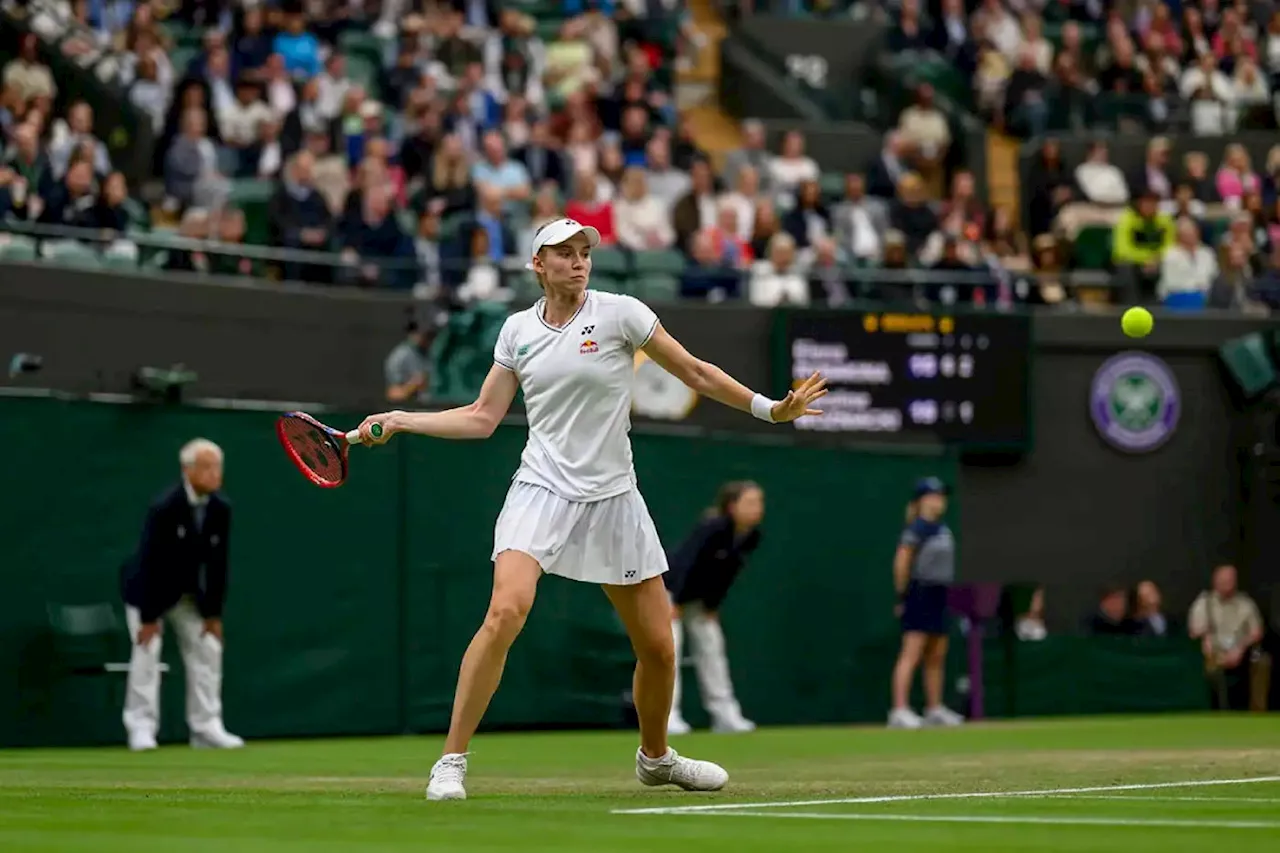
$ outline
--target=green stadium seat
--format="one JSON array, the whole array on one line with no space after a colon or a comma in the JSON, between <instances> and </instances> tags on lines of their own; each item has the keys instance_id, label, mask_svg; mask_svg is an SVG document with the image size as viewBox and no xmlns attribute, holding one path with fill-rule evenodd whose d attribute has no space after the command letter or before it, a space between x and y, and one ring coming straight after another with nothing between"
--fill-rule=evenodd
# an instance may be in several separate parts
<instances>
[{"instance_id":1,"label":"green stadium seat","mask_svg":"<svg viewBox=\"0 0 1280 853\"><path fill-rule=\"evenodd\" d=\"M1112 248L1112 228L1105 226L1086 226L1077 234L1073 249L1074 266L1079 269L1101 270L1110 267Z\"/></svg>"},{"instance_id":2,"label":"green stadium seat","mask_svg":"<svg viewBox=\"0 0 1280 853\"><path fill-rule=\"evenodd\" d=\"M593 274L619 277L627 275L630 271L631 264L626 252L612 247L602 246L595 249L591 254Z\"/></svg>"},{"instance_id":3,"label":"green stadium seat","mask_svg":"<svg viewBox=\"0 0 1280 853\"><path fill-rule=\"evenodd\" d=\"M41 252L44 258L52 263L62 266L70 266L93 269L101 269L104 265L102 260L96 249L80 242L72 240L56 240L43 242Z\"/></svg>"},{"instance_id":4,"label":"green stadium seat","mask_svg":"<svg viewBox=\"0 0 1280 853\"><path fill-rule=\"evenodd\" d=\"M33 239L19 235L4 235L0 244L0 260L15 261L33 261L36 256L36 247Z\"/></svg>"},{"instance_id":5,"label":"green stadium seat","mask_svg":"<svg viewBox=\"0 0 1280 853\"><path fill-rule=\"evenodd\" d=\"M269 245L271 230L269 210L269 202L275 191L274 182L257 179L236 179L231 181L231 190L228 199L229 205L239 209L244 213L246 225L245 243L256 245Z\"/></svg>"},{"instance_id":6,"label":"green stadium seat","mask_svg":"<svg viewBox=\"0 0 1280 853\"><path fill-rule=\"evenodd\" d=\"M819 179L821 194L823 198L834 202L843 199L845 195L845 175L841 173L822 173Z\"/></svg>"},{"instance_id":7,"label":"green stadium seat","mask_svg":"<svg viewBox=\"0 0 1280 853\"><path fill-rule=\"evenodd\" d=\"M188 67L199 51L197 47L193 47L182 45L174 47L170 54L171 61L175 74L175 79L182 79Z\"/></svg>"},{"instance_id":8,"label":"green stadium seat","mask_svg":"<svg viewBox=\"0 0 1280 853\"><path fill-rule=\"evenodd\" d=\"M634 295L639 299L648 303L657 303L674 301L679 298L680 288L680 281L676 276L653 273L638 276L632 281Z\"/></svg>"},{"instance_id":9,"label":"green stadium seat","mask_svg":"<svg viewBox=\"0 0 1280 853\"><path fill-rule=\"evenodd\" d=\"M601 273L593 270L591 281L591 285L592 289L602 292L623 294L628 293L629 289L625 278L620 276Z\"/></svg>"},{"instance_id":10,"label":"green stadium seat","mask_svg":"<svg viewBox=\"0 0 1280 853\"><path fill-rule=\"evenodd\" d=\"M634 267L636 274L662 274L672 276L678 276L682 274L686 266L685 256L677 250L654 250L634 253Z\"/></svg>"},{"instance_id":11,"label":"green stadium seat","mask_svg":"<svg viewBox=\"0 0 1280 853\"><path fill-rule=\"evenodd\" d=\"M374 64L374 68L381 67L386 54L387 42L370 32L361 30L346 30L339 37L338 42L339 50L349 58L358 56Z\"/></svg>"},{"instance_id":12,"label":"green stadium seat","mask_svg":"<svg viewBox=\"0 0 1280 853\"><path fill-rule=\"evenodd\" d=\"M347 59L348 75L351 80L362 86L368 97L374 100L381 100L380 79L379 65L362 54L350 54Z\"/></svg>"}]
</instances>

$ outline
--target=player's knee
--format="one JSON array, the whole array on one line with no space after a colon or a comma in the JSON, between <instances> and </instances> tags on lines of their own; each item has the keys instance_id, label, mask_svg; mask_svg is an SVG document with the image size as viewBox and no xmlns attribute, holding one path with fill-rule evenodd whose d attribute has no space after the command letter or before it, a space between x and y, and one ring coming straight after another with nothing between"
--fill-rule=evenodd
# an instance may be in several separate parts
<instances>
[{"instance_id":1,"label":"player's knee","mask_svg":"<svg viewBox=\"0 0 1280 853\"><path fill-rule=\"evenodd\" d=\"M510 642L522 630L528 615L530 608L522 603L515 600L503 600L491 602L484 624L485 629Z\"/></svg>"},{"instance_id":2,"label":"player's knee","mask_svg":"<svg viewBox=\"0 0 1280 853\"><path fill-rule=\"evenodd\" d=\"M638 660L644 665L670 669L674 669L676 661L674 642L669 631L662 634L656 634L637 644L636 651Z\"/></svg>"}]
</instances>

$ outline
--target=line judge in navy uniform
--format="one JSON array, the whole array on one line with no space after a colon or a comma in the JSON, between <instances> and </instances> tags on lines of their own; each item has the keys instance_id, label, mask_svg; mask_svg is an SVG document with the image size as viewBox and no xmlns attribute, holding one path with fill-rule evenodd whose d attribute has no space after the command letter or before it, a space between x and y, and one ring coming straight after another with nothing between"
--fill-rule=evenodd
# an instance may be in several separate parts
<instances>
[{"instance_id":1,"label":"line judge in navy uniform","mask_svg":"<svg viewBox=\"0 0 1280 853\"><path fill-rule=\"evenodd\" d=\"M673 632L677 665L672 707L667 728L670 735L686 734L692 729L681 714L681 677L680 666L685 626L693 646L693 659L704 704L715 732L728 733L754 731L755 724L743 716L731 679L724 637L717 612L745 564L746 558L759 546L764 508L764 492L754 481L737 481L722 485L714 504L691 535L668 557L669 569L663 578L673 602Z\"/></svg>"},{"instance_id":2,"label":"line judge in navy uniform","mask_svg":"<svg viewBox=\"0 0 1280 853\"><path fill-rule=\"evenodd\" d=\"M134 641L126 690L123 718L130 748L137 751L156 749L160 715L160 665L163 628L166 623L173 629L181 651L187 682L186 710L191 746L209 748L239 748L244 740L226 731L222 717L221 692L223 644L222 616L227 586L227 560L231 514L229 503L222 497L223 451L212 441L196 438L180 450L181 481L158 497L149 507L137 550L122 567L122 590L128 627Z\"/></svg>"},{"instance_id":3,"label":"line judge in navy uniform","mask_svg":"<svg viewBox=\"0 0 1280 853\"><path fill-rule=\"evenodd\" d=\"M955 576L955 539L943 519L947 506L947 487L935 476L917 481L906 514L906 524L901 534L893 565L894 586L898 596L897 612L901 620L902 646L894 671L892 689L893 707L889 716L889 726L895 728L918 728L924 725L959 725L964 719L943 704L944 671L948 644L948 593ZM916 669L922 664L925 701L924 716L916 714L909 704L910 690Z\"/></svg>"}]
</instances>

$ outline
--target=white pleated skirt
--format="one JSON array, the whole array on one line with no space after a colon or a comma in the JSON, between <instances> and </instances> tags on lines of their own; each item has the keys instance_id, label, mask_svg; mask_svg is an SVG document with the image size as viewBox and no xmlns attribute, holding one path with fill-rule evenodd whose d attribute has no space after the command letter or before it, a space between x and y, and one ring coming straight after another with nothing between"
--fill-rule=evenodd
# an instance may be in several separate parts
<instances>
[{"instance_id":1,"label":"white pleated skirt","mask_svg":"<svg viewBox=\"0 0 1280 853\"><path fill-rule=\"evenodd\" d=\"M664 573L668 570L666 555L646 505L638 489L598 501L578 502L561 497L541 486L518 481L512 483L495 526L493 560L506 549L529 553L547 573L587 583L629 586Z\"/></svg>"}]
</instances>

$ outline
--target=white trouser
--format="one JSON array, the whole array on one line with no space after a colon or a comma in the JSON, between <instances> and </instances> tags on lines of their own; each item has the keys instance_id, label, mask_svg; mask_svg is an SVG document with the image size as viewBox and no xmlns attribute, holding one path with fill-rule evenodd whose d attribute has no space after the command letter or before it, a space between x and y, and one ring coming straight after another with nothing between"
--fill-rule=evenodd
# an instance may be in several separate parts
<instances>
[{"instance_id":1,"label":"white trouser","mask_svg":"<svg viewBox=\"0 0 1280 853\"><path fill-rule=\"evenodd\" d=\"M162 618L161 631L146 647L137 645L136 639L141 623L141 612L133 606L126 606L126 620L133 645L127 682L123 719L127 732L157 735L160 712L160 672L162 636L165 623L171 625L176 634L185 669L187 721L191 734L217 733L223 730L221 697L222 665L222 644L215 636L203 633L203 620L193 603L184 597Z\"/></svg>"},{"instance_id":2,"label":"white trouser","mask_svg":"<svg viewBox=\"0 0 1280 853\"><path fill-rule=\"evenodd\" d=\"M718 619L708 614L700 603L683 604L683 619L673 620L672 628L677 663L672 708L672 716L681 716L681 668L685 622L693 645L692 654L704 706L715 725L731 726L743 719L741 708L736 698L730 675L723 632Z\"/></svg>"}]
</instances>

